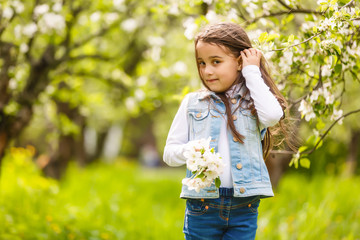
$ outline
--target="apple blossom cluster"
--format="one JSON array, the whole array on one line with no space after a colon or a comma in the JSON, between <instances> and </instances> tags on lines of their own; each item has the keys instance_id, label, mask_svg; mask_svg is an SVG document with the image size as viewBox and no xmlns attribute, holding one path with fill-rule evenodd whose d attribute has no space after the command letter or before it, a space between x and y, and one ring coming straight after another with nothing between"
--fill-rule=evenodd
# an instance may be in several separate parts
<instances>
[{"instance_id":1,"label":"apple blossom cluster","mask_svg":"<svg viewBox=\"0 0 360 240\"><path fill-rule=\"evenodd\" d=\"M189 190L194 190L198 192L203 188L211 186L215 180L216 187L220 187L221 182L219 176L223 173L224 164L222 159L219 154L215 152L214 148L210 148L211 136L207 139L203 139L191 141L186 145L185 150L183 154L186 159L186 164L187 168L191 171L193 175L189 178L183 178L182 183L188 186Z\"/></svg>"},{"instance_id":2,"label":"apple blossom cluster","mask_svg":"<svg viewBox=\"0 0 360 240\"><path fill-rule=\"evenodd\" d=\"M310 121L311 119L316 117L316 116L313 109L313 104L317 102L320 96L322 96L323 97L325 101L325 105L329 105L334 103L335 99L335 96L330 92L331 84L330 82L325 82L322 87L312 91L307 100L302 100L298 109L305 118L306 121ZM343 112L342 110L333 109L333 113L331 117L331 120L335 120L342 116ZM342 119L340 119L338 124L342 124Z\"/></svg>"}]
</instances>

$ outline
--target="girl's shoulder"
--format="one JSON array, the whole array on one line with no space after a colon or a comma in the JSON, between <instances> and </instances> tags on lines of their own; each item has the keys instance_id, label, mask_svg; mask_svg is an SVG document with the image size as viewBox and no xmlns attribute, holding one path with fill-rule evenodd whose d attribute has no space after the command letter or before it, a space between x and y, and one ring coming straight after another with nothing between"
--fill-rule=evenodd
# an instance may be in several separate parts
<instances>
[{"instance_id":1,"label":"girl's shoulder","mask_svg":"<svg viewBox=\"0 0 360 240\"><path fill-rule=\"evenodd\" d=\"M215 93L207 89L202 88L193 92L188 93L186 96L188 98L192 100L203 100L211 96L211 95L215 95Z\"/></svg>"}]
</instances>

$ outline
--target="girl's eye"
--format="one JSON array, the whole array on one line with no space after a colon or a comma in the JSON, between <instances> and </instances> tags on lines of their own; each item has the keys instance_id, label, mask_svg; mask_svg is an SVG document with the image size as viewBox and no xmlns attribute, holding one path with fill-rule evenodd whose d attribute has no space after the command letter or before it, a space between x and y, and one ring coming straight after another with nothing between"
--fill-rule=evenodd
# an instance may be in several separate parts
<instances>
[{"instance_id":1,"label":"girl's eye","mask_svg":"<svg viewBox=\"0 0 360 240\"><path fill-rule=\"evenodd\" d=\"M199 66L205 66L205 62L198 62Z\"/></svg>"},{"instance_id":2,"label":"girl's eye","mask_svg":"<svg viewBox=\"0 0 360 240\"><path fill-rule=\"evenodd\" d=\"M219 64L221 62L218 60L214 60L213 63L215 64Z\"/></svg>"}]
</instances>

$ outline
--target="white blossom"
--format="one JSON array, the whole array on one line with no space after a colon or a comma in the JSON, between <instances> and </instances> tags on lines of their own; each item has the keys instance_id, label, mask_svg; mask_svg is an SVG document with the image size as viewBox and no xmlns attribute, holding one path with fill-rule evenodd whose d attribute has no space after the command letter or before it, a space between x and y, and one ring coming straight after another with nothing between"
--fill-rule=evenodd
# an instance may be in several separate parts
<instances>
[{"instance_id":1,"label":"white blossom","mask_svg":"<svg viewBox=\"0 0 360 240\"><path fill-rule=\"evenodd\" d=\"M205 16L206 18L209 22L210 23L215 23L219 21L220 20L220 16L217 15L215 11L211 10L210 11L209 10Z\"/></svg>"},{"instance_id":2,"label":"white blossom","mask_svg":"<svg viewBox=\"0 0 360 240\"><path fill-rule=\"evenodd\" d=\"M23 12L24 10L24 4L21 2L17 0L13 0L11 3L11 4L14 8L16 13L19 14Z\"/></svg>"},{"instance_id":3,"label":"white blossom","mask_svg":"<svg viewBox=\"0 0 360 240\"><path fill-rule=\"evenodd\" d=\"M329 40L324 40L320 42L319 47L320 45L320 49L324 50L328 50L331 49L333 44L335 43L333 39L327 39Z\"/></svg>"},{"instance_id":4,"label":"white blossom","mask_svg":"<svg viewBox=\"0 0 360 240\"><path fill-rule=\"evenodd\" d=\"M312 92L310 97L310 101L312 104L315 100L316 102L320 94L320 92L316 90L315 90L313 91Z\"/></svg>"},{"instance_id":5,"label":"white blossom","mask_svg":"<svg viewBox=\"0 0 360 240\"><path fill-rule=\"evenodd\" d=\"M333 103L335 99L335 96L331 94L328 90L329 89L324 88L323 93L323 95L325 99L325 104L328 105Z\"/></svg>"},{"instance_id":6,"label":"white blossom","mask_svg":"<svg viewBox=\"0 0 360 240\"><path fill-rule=\"evenodd\" d=\"M128 32L132 32L138 27L138 23L136 19L130 18L125 20L121 23L121 27L124 31Z\"/></svg>"},{"instance_id":7,"label":"white blossom","mask_svg":"<svg viewBox=\"0 0 360 240\"><path fill-rule=\"evenodd\" d=\"M16 79L15 78L11 78L9 81L9 87L11 90L15 90L17 88L18 84Z\"/></svg>"},{"instance_id":8,"label":"white blossom","mask_svg":"<svg viewBox=\"0 0 360 240\"><path fill-rule=\"evenodd\" d=\"M265 15L269 15L270 14L271 4L268 2L264 2L262 5L263 12Z\"/></svg>"},{"instance_id":9,"label":"white blossom","mask_svg":"<svg viewBox=\"0 0 360 240\"><path fill-rule=\"evenodd\" d=\"M172 67L173 70L176 74L183 75L187 72L187 66L184 62L180 61L177 61Z\"/></svg>"},{"instance_id":10,"label":"white blossom","mask_svg":"<svg viewBox=\"0 0 360 240\"><path fill-rule=\"evenodd\" d=\"M16 25L14 28L14 34L16 39L19 39L22 35L21 36L22 29L21 25Z\"/></svg>"},{"instance_id":11,"label":"white blossom","mask_svg":"<svg viewBox=\"0 0 360 240\"><path fill-rule=\"evenodd\" d=\"M314 22L310 21L304 21L306 22L302 23L301 27L302 31L307 32L305 31L312 30L315 25L316 27L316 24Z\"/></svg>"},{"instance_id":12,"label":"white blossom","mask_svg":"<svg viewBox=\"0 0 360 240\"><path fill-rule=\"evenodd\" d=\"M184 178L182 181L183 184L188 186L188 190L194 190L198 193L202 188L209 187L213 184L215 179L220 179L219 176L223 173L224 164L219 154L215 153L214 149L211 149L210 146L211 136L207 139L193 140L186 144L185 149L183 154L186 159L186 164L187 168L191 171L193 175L189 178Z\"/></svg>"},{"instance_id":13,"label":"white blossom","mask_svg":"<svg viewBox=\"0 0 360 240\"><path fill-rule=\"evenodd\" d=\"M148 83L148 78L145 76L140 76L136 81L137 86L141 87L142 86L146 85L147 81Z\"/></svg>"},{"instance_id":14,"label":"white blossom","mask_svg":"<svg viewBox=\"0 0 360 240\"><path fill-rule=\"evenodd\" d=\"M39 5L35 7L34 12L35 17L38 17L48 12L49 10L49 6L46 4L41 4L43 5Z\"/></svg>"},{"instance_id":15,"label":"white blossom","mask_svg":"<svg viewBox=\"0 0 360 240\"><path fill-rule=\"evenodd\" d=\"M26 43L22 43L20 46L20 52L24 53L28 52L29 48L27 44Z\"/></svg>"},{"instance_id":16,"label":"white blossom","mask_svg":"<svg viewBox=\"0 0 360 240\"><path fill-rule=\"evenodd\" d=\"M148 43L153 46L161 46L165 45L166 42L165 42L164 38L163 38L159 36L149 36L147 39Z\"/></svg>"},{"instance_id":17,"label":"white blossom","mask_svg":"<svg viewBox=\"0 0 360 240\"><path fill-rule=\"evenodd\" d=\"M291 67L293 60L293 52L289 51L286 51L282 57L280 58L279 67L282 69L283 73L289 73L291 71Z\"/></svg>"},{"instance_id":18,"label":"white blossom","mask_svg":"<svg viewBox=\"0 0 360 240\"><path fill-rule=\"evenodd\" d=\"M41 32L44 33L48 32L52 30L56 30L58 33L65 28L65 20L63 16L62 15L50 12L49 13L45 13L39 21L39 23L38 24Z\"/></svg>"},{"instance_id":19,"label":"white blossom","mask_svg":"<svg viewBox=\"0 0 360 240\"><path fill-rule=\"evenodd\" d=\"M171 5L168 11L169 14L174 15L176 16L180 14L179 7L178 9L178 4L175 3L171 4Z\"/></svg>"},{"instance_id":20,"label":"white blossom","mask_svg":"<svg viewBox=\"0 0 360 240\"><path fill-rule=\"evenodd\" d=\"M10 7L6 6L3 11L2 16L6 19L11 19L14 13L13 9Z\"/></svg>"},{"instance_id":21,"label":"white blossom","mask_svg":"<svg viewBox=\"0 0 360 240\"><path fill-rule=\"evenodd\" d=\"M134 94L136 99L139 101L141 101L145 99L145 93L144 91L140 89L136 89Z\"/></svg>"},{"instance_id":22,"label":"white blossom","mask_svg":"<svg viewBox=\"0 0 360 240\"><path fill-rule=\"evenodd\" d=\"M226 19L229 21L238 19L238 15L236 10L233 8L231 8L227 14Z\"/></svg>"},{"instance_id":23,"label":"white blossom","mask_svg":"<svg viewBox=\"0 0 360 240\"><path fill-rule=\"evenodd\" d=\"M100 20L101 18L101 12L97 11L93 13L90 15L90 18L91 22L96 22Z\"/></svg>"},{"instance_id":24,"label":"white blossom","mask_svg":"<svg viewBox=\"0 0 360 240\"><path fill-rule=\"evenodd\" d=\"M160 60L161 52L162 50L160 46L153 46L150 50L149 52L150 54L151 59L156 62Z\"/></svg>"},{"instance_id":25,"label":"white blossom","mask_svg":"<svg viewBox=\"0 0 360 240\"><path fill-rule=\"evenodd\" d=\"M113 0L113 4L115 8L121 12L125 12L126 10L126 5L124 4L125 0Z\"/></svg>"},{"instance_id":26,"label":"white blossom","mask_svg":"<svg viewBox=\"0 0 360 240\"><path fill-rule=\"evenodd\" d=\"M325 18L325 19L320 21L320 26L318 26L319 31L324 31L328 29L329 28L334 29L335 25L336 27L336 23L334 19L335 18Z\"/></svg>"},{"instance_id":27,"label":"white blossom","mask_svg":"<svg viewBox=\"0 0 360 240\"><path fill-rule=\"evenodd\" d=\"M322 69L322 76L327 77L331 76L332 72L331 66L329 65L325 65Z\"/></svg>"},{"instance_id":28,"label":"white blossom","mask_svg":"<svg viewBox=\"0 0 360 240\"><path fill-rule=\"evenodd\" d=\"M37 25L33 22L31 23L30 23L24 26L22 30L23 35L24 35L30 38L34 36L34 35L38 29Z\"/></svg>"},{"instance_id":29,"label":"white blossom","mask_svg":"<svg viewBox=\"0 0 360 240\"><path fill-rule=\"evenodd\" d=\"M162 67L161 69L160 67L159 73L160 71L160 75L166 78L170 76L171 74L171 73L168 68Z\"/></svg>"},{"instance_id":30,"label":"white blossom","mask_svg":"<svg viewBox=\"0 0 360 240\"><path fill-rule=\"evenodd\" d=\"M194 18L190 17L184 21L183 25L185 29L185 30L184 34L187 39L191 40L193 39L198 28L198 25L194 22Z\"/></svg>"},{"instance_id":31,"label":"white blossom","mask_svg":"<svg viewBox=\"0 0 360 240\"><path fill-rule=\"evenodd\" d=\"M334 121L341 117L343 114L343 110L339 109L341 110L337 110L335 109L334 108L333 113L330 119L330 120ZM341 125L343 121L343 118L342 118L337 122Z\"/></svg>"},{"instance_id":32,"label":"white blossom","mask_svg":"<svg viewBox=\"0 0 360 240\"><path fill-rule=\"evenodd\" d=\"M119 17L118 13L114 12L110 13L106 13L105 16L105 22L109 25L116 21Z\"/></svg>"},{"instance_id":33,"label":"white blossom","mask_svg":"<svg viewBox=\"0 0 360 240\"><path fill-rule=\"evenodd\" d=\"M62 4L59 2L55 3L52 7L52 9L53 11L58 13L61 12L62 8Z\"/></svg>"},{"instance_id":34,"label":"white blossom","mask_svg":"<svg viewBox=\"0 0 360 240\"><path fill-rule=\"evenodd\" d=\"M313 111L312 105L307 102L304 100L303 99L300 103L300 105L298 109L301 113L303 118L305 115L305 120L308 121L312 120L311 119L316 117L315 113Z\"/></svg>"},{"instance_id":35,"label":"white blossom","mask_svg":"<svg viewBox=\"0 0 360 240\"><path fill-rule=\"evenodd\" d=\"M245 0L241 2L243 3L242 4L245 8L245 9L249 14L251 18L255 18L255 10L259 8L258 7L255 3L259 2L257 1L249 0Z\"/></svg>"},{"instance_id":36,"label":"white blossom","mask_svg":"<svg viewBox=\"0 0 360 240\"><path fill-rule=\"evenodd\" d=\"M136 101L133 97L129 97L125 100L125 104L126 108L130 111L133 111L136 107L137 106Z\"/></svg>"},{"instance_id":37,"label":"white blossom","mask_svg":"<svg viewBox=\"0 0 360 240\"><path fill-rule=\"evenodd\" d=\"M326 0L318 0L317 3L319 5L327 4L329 2Z\"/></svg>"}]
</instances>

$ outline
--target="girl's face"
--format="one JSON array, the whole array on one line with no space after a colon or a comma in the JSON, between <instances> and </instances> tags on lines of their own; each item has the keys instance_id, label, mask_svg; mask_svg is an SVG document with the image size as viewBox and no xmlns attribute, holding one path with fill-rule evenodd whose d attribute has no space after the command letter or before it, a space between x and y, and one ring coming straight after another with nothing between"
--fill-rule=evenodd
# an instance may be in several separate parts
<instances>
[{"instance_id":1,"label":"girl's face","mask_svg":"<svg viewBox=\"0 0 360 240\"><path fill-rule=\"evenodd\" d=\"M201 77L204 83L211 91L216 92L224 92L230 88L236 79L239 73L240 67L237 60L225 47L214 44L207 43L200 40L196 45L197 58L197 62L199 69Z\"/></svg>"}]
</instances>

